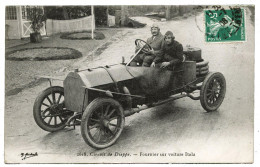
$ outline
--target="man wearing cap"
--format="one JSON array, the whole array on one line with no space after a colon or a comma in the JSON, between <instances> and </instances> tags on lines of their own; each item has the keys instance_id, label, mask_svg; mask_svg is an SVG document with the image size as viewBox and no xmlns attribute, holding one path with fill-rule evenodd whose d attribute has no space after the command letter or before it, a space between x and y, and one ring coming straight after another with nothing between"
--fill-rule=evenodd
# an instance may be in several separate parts
<instances>
[{"instance_id":1,"label":"man wearing cap","mask_svg":"<svg viewBox=\"0 0 260 167\"><path fill-rule=\"evenodd\" d=\"M143 66L150 67L151 64L156 56L156 55L161 54L162 50L163 43L164 37L160 32L160 29L158 25L157 24L153 24L151 28L151 31L152 37L151 37L147 39L147 43L152 47L152 51L151 49L150 52L146 53L140 53L134 58L130 64L130 66L137 66L137 62L138 64Z\"/></svg>"},{"instance_id":2,"label":"man wearing cap","mask_svg":"<svg viewBox=\"0 0 260 167\"><path fill-rule=\"evenodd\" d=\"M172 32L171 31L167 31L165 34L164 39L164 43L161 54L157 54L156 57L151 65L151 67L157 67L169 69L173 70L175 66L176 65L181 62L182 62L183 58L183 46L179 42L175 41L175 38Z\"/></svg>"}]
</instances>

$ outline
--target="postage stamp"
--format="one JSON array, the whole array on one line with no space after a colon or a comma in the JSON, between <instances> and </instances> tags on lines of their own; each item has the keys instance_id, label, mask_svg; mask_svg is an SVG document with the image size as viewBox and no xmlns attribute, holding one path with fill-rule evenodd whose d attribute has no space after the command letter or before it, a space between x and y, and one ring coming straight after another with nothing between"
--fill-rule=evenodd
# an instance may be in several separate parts
<instances>
[{"instance_id":1,"label":"postage stamp","mask_svg":"<svg viewBox=\"0 0 260 167\"><path fill-rule=\"evenodd\" d=\"M239 7L229 7L229 9L225 9L217 6L215 6L214 10L205 10L204 12L205 16L205 20L206 42L223 42L244 41L246 40L245 33L245 22L244 18L245 10Z\"/></svg>"}]
</instances>

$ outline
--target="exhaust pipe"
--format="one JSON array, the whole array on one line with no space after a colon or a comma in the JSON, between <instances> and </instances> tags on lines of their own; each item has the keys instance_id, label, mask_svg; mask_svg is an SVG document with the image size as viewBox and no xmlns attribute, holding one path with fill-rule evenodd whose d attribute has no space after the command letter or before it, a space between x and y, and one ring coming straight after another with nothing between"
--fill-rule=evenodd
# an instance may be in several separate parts
<instances>
[{"instance_id":1,"label":"exhaust pipe","mask_svg":"<svg viewBox=\"0 0 260 167\"><path fill-rule=\"evenodd\" d=\"M138 108L134 108L126 110L124 110L124 114L126 118L127 117L139 112L142 110L144 110L150 107L146 106L148 105L144 105Z\"/></svg>"}]
</instances>

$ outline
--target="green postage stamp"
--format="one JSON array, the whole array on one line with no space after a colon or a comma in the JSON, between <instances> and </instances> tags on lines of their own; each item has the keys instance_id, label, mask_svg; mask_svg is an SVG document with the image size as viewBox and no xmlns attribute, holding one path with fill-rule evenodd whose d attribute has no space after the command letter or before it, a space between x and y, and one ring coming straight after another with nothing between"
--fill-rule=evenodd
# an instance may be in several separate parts
<instances>
[{"instance_id":1,"label":"green postage stamp","mask_svg":"<svg viewBox=\"0 0 260 167\"><path fill-rule=\"evenodd\" d=\"M244 41L246 40L245 35L245 21L244 17L245 13L244 9L237 7L231 8L233 7L229 7L229 9L219 8L215 8L215 10L205 10L204 12L205 16L205 20L206 42L227 42L240 41Z\"/></svg>"}]
</instances>

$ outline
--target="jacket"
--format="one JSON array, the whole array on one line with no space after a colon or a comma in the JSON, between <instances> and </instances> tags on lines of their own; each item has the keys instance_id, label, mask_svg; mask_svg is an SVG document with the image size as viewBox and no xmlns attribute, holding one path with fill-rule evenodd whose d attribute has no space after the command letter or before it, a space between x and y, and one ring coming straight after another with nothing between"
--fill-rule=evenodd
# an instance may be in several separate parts
<instances>
[{"instance_id":1,"label":"jacket","mask_svg":"<svg viewBox=\"0 0 260 167\"><path fill-rule=\"evenodd\" d=\"M154 52L155 56L159 54L162 54L162 49L164 41L164 37L159 31L159 33L153 40L153 36L147 39L147 43L154 49Z\"/></svg>"},{"instance_id":2,"label":"jacket","mask_svg":"<svg viewBox=\"0 0 260 167\"><path fill-rule=\"evenodd\" d=\"M167 45L164 41L162 51L160 54L157 54L155 59L154 60L155 63L166 62L170 62L170 65L175 65L183 60L183 45L178 42L174 40L170 45Z\"/></svg>"}]
</instances>

